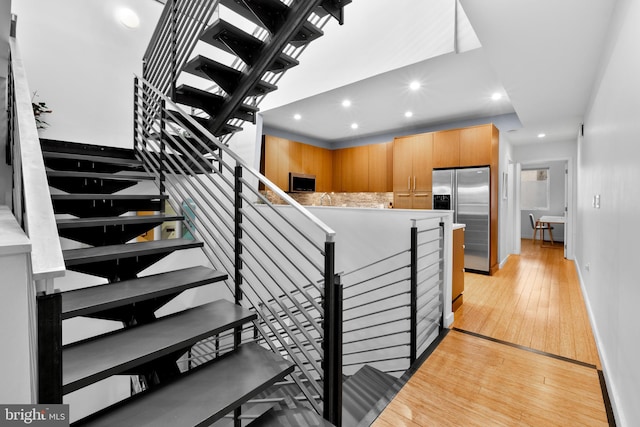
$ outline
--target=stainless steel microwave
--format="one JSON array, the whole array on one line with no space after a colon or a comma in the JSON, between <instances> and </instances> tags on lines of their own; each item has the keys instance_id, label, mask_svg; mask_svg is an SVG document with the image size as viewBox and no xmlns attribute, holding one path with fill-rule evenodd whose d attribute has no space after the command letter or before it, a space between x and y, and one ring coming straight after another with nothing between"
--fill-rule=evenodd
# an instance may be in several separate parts
<instances>
[{"instance_id":1,"label":"stainless steel microwave","mask_svg":"<svg viewBox=\"0 0 640 427\"><path fill-rule=\"evenodd\" d=\"M316 192L316 176L307 174L289 172L289 192Z\"/></svg>"}]
</instances>

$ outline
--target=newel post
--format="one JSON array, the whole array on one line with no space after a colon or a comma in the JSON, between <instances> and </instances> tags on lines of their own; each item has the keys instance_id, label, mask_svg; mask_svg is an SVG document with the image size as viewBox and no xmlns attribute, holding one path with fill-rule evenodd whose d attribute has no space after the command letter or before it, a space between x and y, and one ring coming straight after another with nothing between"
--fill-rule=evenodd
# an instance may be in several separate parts
<instances>
[{"instance_id":1,"label":"newel post","mask_svg":"<svg viewBox=\"0 0 640 427\"><path fill-rule=\"evenodd\" d=\"M342 344L343 334L342 327L343 323L342 288L340 276L335 274L335 243L328 240L325 244L325 257L324 298L323 302L324 316L324 335L323 348L324 352L323 365L324 370L323 407L323 417L337 427L341 427L342 417Z\"/></svg>"},{"instance_id":2,"label":"newel post","mask_svg":"<svg viewBox=\"0 0 640 427\"><path fill-rule=\"evenodd\" d=\"M413 224L411 228L410 261L410 364L412 365L415 361L417 357L417 271L418 249L418 231L416 221L413 221Z\"/></svg>"}]
</instances>

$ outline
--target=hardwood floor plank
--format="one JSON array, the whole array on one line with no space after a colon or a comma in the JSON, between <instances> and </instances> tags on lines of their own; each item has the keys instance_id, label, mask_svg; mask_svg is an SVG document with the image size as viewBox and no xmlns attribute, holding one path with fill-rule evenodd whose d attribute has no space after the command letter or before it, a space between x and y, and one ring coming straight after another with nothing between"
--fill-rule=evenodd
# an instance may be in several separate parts
<instances>
[{"instance_id":1,"label":"hardwood floor plank","mask_svg":"<svg viewBox=\"0 0 640 427\"><path fill-rule=\"evenodd\" d=\"M465 273L465 302L455 313L454 327L464 331L452 330L423 364L373 424L377 427L398 426L607 426L608 422L597 369L601 366L573 261L564 259L561 244L547 249L523 239L521 256L512 255L502 269L492 276Z\"/></svg>"}]
</instances>

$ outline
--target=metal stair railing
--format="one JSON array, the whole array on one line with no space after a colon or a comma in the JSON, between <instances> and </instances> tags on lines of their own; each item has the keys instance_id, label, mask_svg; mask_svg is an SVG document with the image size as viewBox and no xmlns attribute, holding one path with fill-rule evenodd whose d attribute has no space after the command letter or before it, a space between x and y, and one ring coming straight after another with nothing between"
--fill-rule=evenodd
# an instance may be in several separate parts
<instances>
[{"instance_id":1,"label":"metal stair railing","mask_svg":"<svg viewBox=\"0 0 640 427\"><path fill-rule=\"evenodd\" d=\"M392 375L402 375L434 340L443 329L444 293L444 242L443 229L439 219L430 218L411 220L411 241L408 248L347 272L341 274L344 290L344 336L343 341L345 374L353 374L366 363Z\"/></svg>"},{"instance_id":2,"label":"metal stair railing","mask_svg":"<svg viewBox=\"0 0 640 427\"><path fill-rule=\"evenodd\" d=\"M295 362L297 368L292 377L311 407L335 424L341 396L341 335L334 329L341 325L340 288L334 277L334 231L305 209L225 146L157 89L141 78L136 78L135 88L134 141L136 150L148 172L158 177L157 183L170 195L169 201L178 213L188 204L197 214L195 221L185 221L188 232L205 243L204 252L213 266L228 273L227 287L238 303L255 311L260 319L254 322L254 337L237 330L236 343L257 339L263 345ZM258 188L263 186L288 202L288 207L272 205ZM174 123L175 119L188 122L198 131L198 135L187 135ZM299 321L298 316L304 317L307 329ZM324 298L319 302L315 299L319 294Z\"/></svg>"}]
</instances>

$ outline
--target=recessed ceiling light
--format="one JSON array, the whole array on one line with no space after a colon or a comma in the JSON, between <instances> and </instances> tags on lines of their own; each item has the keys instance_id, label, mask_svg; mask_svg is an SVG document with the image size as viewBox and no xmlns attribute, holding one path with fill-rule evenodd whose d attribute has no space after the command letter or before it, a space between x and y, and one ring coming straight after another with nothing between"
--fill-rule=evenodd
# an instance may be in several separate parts
<instances>
[{"instance_id":1,"label":"recessed ceiling light","mask_svg":"<svg viewBox=\"0 0 640 427\"><path fill-rule=\"evenodd\" d=\"M131 9L122 7L117 9L115 13L117 20L123 25L128 28L132 29L139 28L140 20L136 12Z\"/></svg>"},{"instance_id":2,"label":"recessed ceiling light","mask_svg":"<svg viewBox=\"0 0 640 427\"><path fill-rule=\"evenodd\" d=\"M296 120L301 120L301 115L297 113L295 114L294 114L293 118Z\"/></svg>"},{"instance_id":3,"label":"recessed ceiling light","mask_svg":"<svg viewBox=\"0 0 640 427\"><path fill-rule=\"evenodd\" d=\"M404 114L405 117L409 118L413 116L413 112L411 111L406 111Z\"/></svg>"},{"instance_id":4,"label":"recessed ceiling light","mask_svg":"<svg viewBox=\"0 0 640 427\"><path fill-rule=\"evenodd\" d=\"M359 127L357 123L352 123L351 125L351 129L358 129L358 127Z\"/></svg>"},{"instance_id":5,"label":"recessed ceiling light","mask_svg":"<svg viewBox=\"0 0 640 427\"><path fill-rule=\"evenodd\" d=\"M348 99L346 99L342 101L342 106L346 108L350 107L351 105L351 101Z\"/></svg>"},{"instance_id":6,"label":"recessed ceiling light","mask_svg":"<svg viewBox=\"0 0 640 427\"><path fill-rule=\"evenodd\" d=\"M410 89L416 91L414 90L418 90L421 86L421 83L418 81L412 81L409 86Z\"/></svg>"},{"instance_id":7,"label":"recessed ceiling light","mask_svg":"<svg viewBox=\"0 0 640 427\"><path fill-rule=\"evenodd\" d=\"M544 133L540 133L536 136L539 138L543 138L547 135Z\"/></svg>"},{"instance_id":8,"label":"recessed ceiling light","mask_svg":"<svg viewBox=\"0 0 640 427\"><path fill-rule=\"evenodd\" d=\"M491 97L492 100L496 101L501 99L503 95L501 93L495 92L497 93L493 93Z\"/></svg>"}]
</instances>

